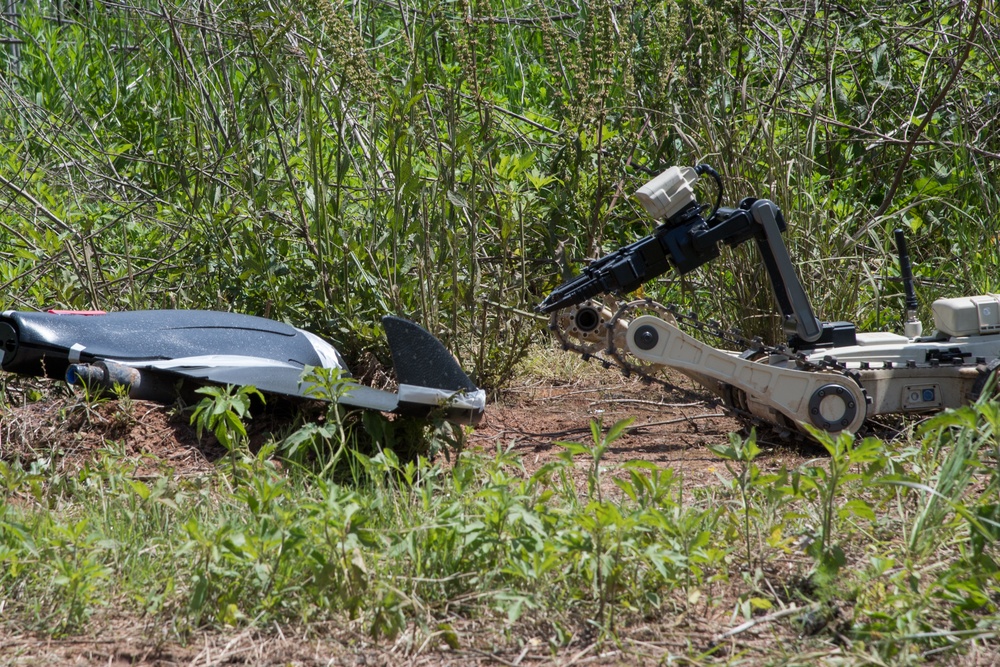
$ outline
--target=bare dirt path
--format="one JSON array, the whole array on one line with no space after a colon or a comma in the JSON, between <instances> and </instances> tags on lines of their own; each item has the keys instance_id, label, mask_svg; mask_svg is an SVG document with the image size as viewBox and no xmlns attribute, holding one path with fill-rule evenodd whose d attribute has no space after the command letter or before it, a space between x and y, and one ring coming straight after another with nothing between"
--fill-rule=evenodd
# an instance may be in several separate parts
<instances>
[{"instance_id":1,"label":"bare dirt path","mask_svg":"<svg viewBox=\"0 0 1000 667\"><path fill-rule=\"evenodd\" d=\"M591 422L597 421L605 431L620 419L633 419L627 433L612 444L602 459L604 469L614 471L627 461L642 460L670 469L680 476L687 488L718 484L725 467L707 446L727 443L731 433L748 435L746 425L724 411L710 395L685 377L671 377L671 381L690 391L674 391L622 377L615 372L595 369L593 373L579 376L573 383L536 381L511 388L490 405L485 417L469 440L470 448L488 452L509 448L519 455L526 470L529 474L557 456L563 449L556 443L563 441L591 444ZM768 432L758 435L763 451L757 463L764 469L791 468L819 454L819 449L799 441L782 441ZM701 394L704 400L692 400Z\"/></svg>"}]
</instances>

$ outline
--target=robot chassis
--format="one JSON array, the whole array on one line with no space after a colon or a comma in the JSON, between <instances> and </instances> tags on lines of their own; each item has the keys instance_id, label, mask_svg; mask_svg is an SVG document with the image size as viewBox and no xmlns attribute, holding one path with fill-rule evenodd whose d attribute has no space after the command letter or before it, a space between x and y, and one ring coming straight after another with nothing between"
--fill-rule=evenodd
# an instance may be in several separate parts
<instances>
[{"instance_id":1,"label":"robot chassis","mask_svg":"<svg viewBox=\"0 0 1000 667\"><path fill-rule=\"evenodd\" d=\"M903 231L894 232L906 297L904 335L881 332L862 333L850 322L822 322L816 317L781 238L786 226L779 208L770 200L746 198L735 208L720 207L724 192L720 176L707 164L692 168L671 167L638 190L636 197L653 219L663 220L654 233L588 265L580 275L555 289L536 309L551 316L550 328L565 348L651 382L678 389L657 374L667 367L680 371L713 392L732 413L774 426L782 433L806 432L805 423L820 431L857 434L869 419L884 414L920 414L956 407L977 400L1000 365L1000 294L941 299L932 304L935 332L923 337ZM718 257L721 243L733 248L753 238L760 252L788 338L785 345L770 346L713 322L703 323L694 316L647 299L620 304L617 299L672 269L683 275ZM703 216L708 207L697 202L692 185L705 173L714 177L719 195L711 215ZM716 348L680 330L680 323L745 350L737 352Z\"/></svg>"}]
</instances>

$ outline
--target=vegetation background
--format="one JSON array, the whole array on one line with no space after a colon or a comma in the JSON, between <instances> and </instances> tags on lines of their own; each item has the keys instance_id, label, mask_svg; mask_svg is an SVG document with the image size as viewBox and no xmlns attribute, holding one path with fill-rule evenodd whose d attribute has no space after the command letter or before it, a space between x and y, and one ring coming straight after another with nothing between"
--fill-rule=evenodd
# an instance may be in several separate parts
<instances>
[{"instance_id":1,"label":"vegetation background","mask_svg":"<svg viewBox=\"0 0 1000 667\"><path fill-rule=\"evenodd\" d=\"M271 316L326 334L352 354L372 342L380 315L395 312L415 319L443 338L484 387L501 387L540 326L522 314L581 263L647 233L653 226L630 197L652 170L707 161L723 172L730 204L746 196L769 197L785 210L792 252L824 318L857 320L865 328L892 328L900 308L891 249L892 227L908 228L924 308L936 296L997 291L1000 87L995 6L990 2L911 3L738 1L416 2L98 2L8 2L0 54L0 290L6 308L96 308L205 307ZM682 281L667 275L655 295L687 303L706 316L773 331L771 295L751 248L744 248Z\"/></svg>"},{"instance_id":2,"label":"vegetation background","mask_svg":"<svg viewBox=\"0 0 1000 667\"><path fill-rule=\"evenodd\" d=\"M1000 291L1000 26L993 1L750 0L376 0L9 2L0 25L0 298L4 308L213 308L269 316L327 335L352 357L379 339L375 323L386 312L413 317L444 340L482 387L502 388L542 329L530 308L581 263L647 233L652 226L629 196L653 170L708 161L723 174L729 203L750 195L774 199L789 221L788 243L822 318L855 320L863 329L893 329L902 310L890 230L907 228L924 312L935 297ZM600 637L610 642L630 620L687 613L735 600L734 617L749 618L796 599L806 628L832 626L816 656L861 664L908 663L997 644L997 406L987 401L931 423L891 452L876 442L826 441L828 456L802 469L763 476L753 440L716 448L732 474L721 488L685 498L669 472L632 467L618 500L601 496L601 454L622 428L567 448L566 459L527 479L508 475L518 463L503 456L445 471L424 461L406 464L386 453L352 459L353 483L342 487L303 463L286 474L243 448L241 427L220 431L235 452L221 481L135 480L109 458L69 476L47 461L0 461L0 614L50 637L79 632L102 609L156 618L181 640L197 629L341 620L373 635L455 645L474 640L455 629L483 617L503 642L544 635L551 650ZM728 323L774 332L770 294L752 248L741 248L685 279L669 276L646 290ZM342 456L345 434L327 424L281 444L287 457L315 446ZM802 575L779 595L765 586L763 572L796 557ZM580 497L570 481L574 455L584 460L589 492ZM232 413L245 397L228 395L202 417ZM714 656L681 645L678 655Z\"/></svg>"}]
</instances>

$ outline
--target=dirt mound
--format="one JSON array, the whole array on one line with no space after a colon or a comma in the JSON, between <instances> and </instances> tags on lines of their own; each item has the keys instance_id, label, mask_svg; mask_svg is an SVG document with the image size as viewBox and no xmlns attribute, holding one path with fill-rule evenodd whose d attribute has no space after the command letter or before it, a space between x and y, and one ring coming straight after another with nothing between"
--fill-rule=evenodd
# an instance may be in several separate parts
<instances>
[{"instance_id":1,"label":"dirt mound","mask_svg":"<svg viewBox=\"0 0 1000 667\"><path fill-rule=\"evenodd\" d=\"M169 468L172 475L196 475L213 473L214 463L226 452L212 439L199 440L186 415L177 410L146 401L120 400L85 401L80 396L48 396L41 400L7 408L0 419L0 459L11 460L18 459L26 466L39 461L71 470L96 461L100 456L111 455L133 467L133 474L140 477L160 474Z\"/></svg>"}]
</instances>

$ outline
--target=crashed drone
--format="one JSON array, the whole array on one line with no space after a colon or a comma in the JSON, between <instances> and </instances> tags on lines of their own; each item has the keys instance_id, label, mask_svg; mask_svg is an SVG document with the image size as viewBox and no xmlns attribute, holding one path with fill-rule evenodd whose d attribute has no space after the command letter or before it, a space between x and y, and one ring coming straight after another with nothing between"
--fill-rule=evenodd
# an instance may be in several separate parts
<instances>
[{"instance_id":1,"label":"crashed drone","mask_svg":"<svg viewBox=\"0 0 1000 667\"><path fill-rule=\"evenodd\" d=\"M202 385L252 385L262 392L293 397L317 398L309 379L309 368L336 369L349 379L343 360L336 349L316 335L276 321L234 313L208 311L156 310L119 312L30 312L8 311L0 313L0 347L3 371L38 377L65 378L71 385L84 383L92 387L122 386L131 397L171 404L181 388ZM482 417L486 394L475 386L448 351L435 337L414 323L392 316L383 318L398 383L398 392L377 390L347 379L338 402L351 407L416 416L439 415L452 422L474 424Z\"/></svg>"},{"instance_id":2,"label":"crashed drone","mask_svg":"<svg viewBox=\"0 0 1000 667\"><path fill-rule=\"evenodd\" d=\"M702 165L692 168L671 167L639 189L635 196L652 218L662 221L654 233L588 265L579 276L556 288L536 309L551 316L550 327L566 348L647 380L671 386L658 372L672 367L714 392L733 413L775 426L782 432L806 431L803 425L831 433L858 433L869 418L890 413L916 414L957 407L977 399L1000 367L1000 295L939 299L932 304L935 330L925 337L916 312L918 306L903 232L896 230L895 237L906 298L904 335L882 332L862 333L850 322L821 322L816 316L781 238L786 226L779 208L770 200L746 198L735 208L722 207L723 180L710 166ZM617 299L672 269L683 275L718 257L721 244L734 247L753 239L758 247L787 336L786 344L770 346L713 322L708 323L648 299L621 303ZM719 194L713 211L697 201L692 185L706 173L715 180ZM690 327L743 351L721 350L682 331L681 326Z\"/></svg>"}]
</instances>

